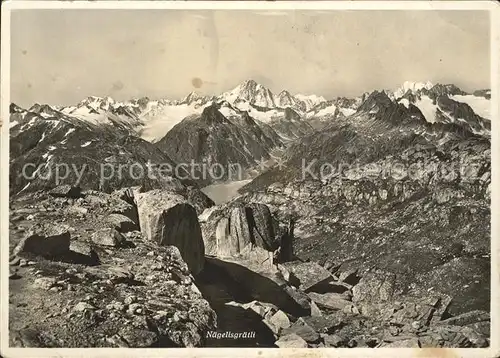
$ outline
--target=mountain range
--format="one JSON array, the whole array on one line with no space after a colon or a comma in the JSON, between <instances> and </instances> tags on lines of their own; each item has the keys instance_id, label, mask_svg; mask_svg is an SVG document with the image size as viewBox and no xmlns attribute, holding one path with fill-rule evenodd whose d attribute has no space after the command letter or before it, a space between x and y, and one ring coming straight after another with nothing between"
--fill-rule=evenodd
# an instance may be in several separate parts
<instances>
[{"instance_id":1,"label":"mountain range","mask_svg":"<svg viewBox=\"0 0 500 358\"><path fill-rule=\"evenodd\" d=\"M48 168L56 163L60 155L68 156L71 150L84 151L99 150L103 160L115 156L119 164L128 151L123 149L122 141L134 144L144 155L139 158L144 165L149 157L157 162L184 163L191 161L226 165L239 164L246 171L251 170L264 160L274 159L273 153L295 143L300 146L307 138L326 135L323 130L331 130L333 124L345 123L351 126L360 122L366 124L365 115L377 111L379 107L388 108L395 113L391 120L402 125L401 131L406 132L417 124L422 128L439 128L446 126L454 132L463 131L486 137L490 136L489 102L490 90L483 90L468 94L454 85L406 82L396 90L367 93L355 98L340 97L330 100L314 95L292 95L285 90L276 95L268 88L249 79L233 89L218 96L203 96L193 91L181 100L152 100L146 97L120 103L109 97L89 97L74 106L53 106L46 104L35 104L27 110L11 104L11 160L15 169L17 160L22 163L29 159ZM12 179L15 190L20 190L29 184L26 180L19 179L19 174L14 171ZM402 120L403 113L412 113L411 119ZM229 179L226 174L221 180Z\"/></svg>"},{"instance_id":2,"label":"mountain range","mask_svg":"<svg viewBox=\"0 0 500 358\"><path fill-rule=\"evenodd\" d=\"M146 347L204 345L205 330L254 327L271 346L292 347L481 347L490 346L491 218L491 91L485 88L469 94L455 85L408 81L395 90L380 89L352 98L293 95L284 90L277 94L251 79L216 97L191 93L181 100L139 98L121 103L110 98L90 97L73 106L34 105L28 109L10 104L10 178L11 231L9 239L20 238L30 224L47 222L72 226L65 235L60 229L25 236L13 252L57 250L56 240L92 245L63 251L95 258L94 246L105 246L97 252L104 265L73 270L79 274L69 281L66 261L62 269L52 261L59 252L51 252L46 261L32 261L38 272L62 272L65 280L53 279L53 284L71 284L56 296L45 277L35 278L57 303L71 295L71 305L90 295L99 299L81 301L58 321L75 325L70 335L62 324L40 325L39 331L52 333L41 337L52 346L68 345L76 333L85 336L77 345ZM245 175L235 178L232 172L204 177L201 169L190 170L180 164L191 163L224 166L240 165ZM29 290L10 285L16 298L29 303L30 312L38 311L24 295L36 292L22 270L11 273L10 280L19 279ZM213 185L238 185L239 192L216 205L205 190ZM122 231L131 245L121 248L114 230ZM82 284L76 278L86 277L101 286ZM91 316L96 307L114 315ZM11 266L30 267L13 256ZM10 323L23 322L16 310ZM129 333L131 317L135 319L137 329ZM160 249L177 247L178 256ZM181 169L162 173L165 165ZM88 270L92 275L82 275L78 270ZM85 317L96 318L91 326ZM149 175L134 175L146 169Z\"/></svg>"}]
</instances>

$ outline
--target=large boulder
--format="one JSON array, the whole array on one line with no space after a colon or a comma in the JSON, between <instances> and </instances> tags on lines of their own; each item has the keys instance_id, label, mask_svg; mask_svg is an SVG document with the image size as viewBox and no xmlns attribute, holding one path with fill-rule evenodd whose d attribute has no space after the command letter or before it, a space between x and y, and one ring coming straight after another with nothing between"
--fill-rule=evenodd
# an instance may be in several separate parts
<instances>
[{"instance_id":1,"label":"large boulder","mask_svg":"<svg viewBox=\"0 0 500 358\"><path fill-rule=\"evenodd\" d=\"M227 217L223 217L218 221L215 232L216 242L216 255L220 257L234 257L249 251L249 250L252 240L250 229L245 207L239 206L231 209Z\"/></svg>"},{"instance_id":2,"label":"large boulder","mask_svg":"<svg viewBox=\"0 0 500 358\"><path fill-rule=\"evenodd\" d=\"M119 247L125 244L125 238L114 228L106 228L95 231L91 236L92 243L102 246Z\"/></svg>"},{"instance_id":3,"label":"large boulder","mask_svg":"<svg viewBox=\"0 0 500 358\"><path fill-rule=\"evenodd\" d=\"M230 232L236 239L241 252L252 242L250 232L249 224L247 220L246 211L244 207L239 206L232 209L230 215Z\"/></svg>"},{"instance_id":4,"label":"large boulder","mask_svg":"<svg viewBox=\"0 0 500 358\"><path fill-rule=\"evenodd\" d=\"M247 206L239 205L233 207L221 208L219 212L208 217L204 226L204 238L209 249L208 253L221 257L235 257L240 256L249 257L251 256L259 260L263 261L269 258L269 254L278 248L280 241L276 232L277 223L272 216L268 206L264 204L252 203Z\"/></svg>"},{"instance_id":5,"label":"large boulder","mask_svg":"<svg viewBox=\"0 0 500 358\"><path fill-rule=\"evenodd\" d=\"M292 325L290 327L283 330L283 335L295 334L299 336L307 342L312 343L318 342L320 339L320 334L314 330L314 328L309 325L309 323L303 320L299 319Z\"/></svg>"},{"instance_id":6,"label":"large boulder","mask_svg":"<svg viewBox=\"0 0 500 358\"><path fill-rule=\"evenodd\" d=\"M80 263L96 264L99 262L99 258L96 252L91 245L85 242L79 241L72 241L70 245L70 251L78 256L77 262Z\"/></svg>"},{"instance_id":7,"label":"large boulder","mask_svg":"<svg viewBox=\"0 0 500 358\"><path fill-rule=\"evenodd\" d=\"M33 226L27 234L15 248L13 254L17 255L21 253L30 253L43 256L54 256L68 253L70 249L70 227L64 224L59 224L46 223Z\"/></svg>"},{"instance_id":8,"label":"large boulder","mask_svg":"<svg viewBox=\"0 0 500 358\"><path fill-rule=\"evenodd\" d=\"M278 246L279 242L276 241L275 226L271 213L267 205L258 203L251 203L247 206L246 210L252 237L256 246L261 247L269 251L274 251Z\"/></svg>"},{"instance_id":9,"label":"large boulder","mask_svg":"<svg viewBox=\"0 0 500 358\"><path fill-rule=\"evenodd\" d=\"M330 272L315 262L304 262L297 261L293 262L287 262L278 266L284 277L292 283L294 279L298 280L299 287L302 291L306 292L317 286L331 281L333 277Z\"/></svg>"},{"instance_id":10,"label":"large boulder","mask_svg":"<svg viewBox=\"0 0 500 358\"><path fill-rule=\"evenodd\" d=\"M226 218L222 218L218 223L216 229L217 255L217 256L222 257L231 257L239 254L239 245L236 236L231 234L230 229L229 220Z\"/></svg>"},{"instance_id":11,"label":"large boulder","mask_svg":"<svg viewBox=\"0 0 500 358\"><path fill-rule=\"evenodd\" d=\"M329 292L322 294L314 292L310 292L308 295L318 306L332 310L343 310L347 306L353 304L345 298L345 296L337 293Z\"/></svg>"},{"instance_id":12,"label":"large boulder","mask_svg":"<svg viewBox=\"0 0 500 358\"><path fill-rule=\"evenodd\" d=\"M136 230L138 229L138 225L128 217L124 215L114 213L116 214L110 214L106 219L107 223L112 227L120 232L124 233Z\"/></svg>"},{"instance_id":13,"label":"large boulder","mask_svg":"<svg viewBox=\"0 0 500 358\"><path fill-rule=\"evenodd\" d=\"M174 246L178 248L184 260L193 274L197 274L203 269L205 251L200 227L196 211L194 207L187 203L185 199L180 195L160 190L152 190L138 195L137 200L140 227L144 236L162 246Z\"/></svg>"}]
</instances>

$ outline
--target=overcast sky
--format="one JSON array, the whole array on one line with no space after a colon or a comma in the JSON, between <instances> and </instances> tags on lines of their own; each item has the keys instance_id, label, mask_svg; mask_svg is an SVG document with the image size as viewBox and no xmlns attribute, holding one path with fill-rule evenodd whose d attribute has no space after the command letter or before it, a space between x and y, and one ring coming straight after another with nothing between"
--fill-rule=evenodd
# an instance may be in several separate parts
<instances>
[{"instance_id":1,"label":"overcast sky","mask_svg":"<svg viewBox=\"0 0 500 358\"><path fill-rule=\"evenodd\" d=\"M338 96L354 96L370 90L396 87L406 80L454 83L468 91L490 86L489 17L488 12L452 11L310 11L284 12L145 10L17 10L12 13L11 101L27 107L36 102L63 105L73 104L90 95L109 96L119 100L145 96L152 98L181 98L195 89L204 94L216 94L231 89L243 80L251 78L267 86L276 94L284 88L293 93L312 93L331 98Z\"/></svg>"}]
</instances>

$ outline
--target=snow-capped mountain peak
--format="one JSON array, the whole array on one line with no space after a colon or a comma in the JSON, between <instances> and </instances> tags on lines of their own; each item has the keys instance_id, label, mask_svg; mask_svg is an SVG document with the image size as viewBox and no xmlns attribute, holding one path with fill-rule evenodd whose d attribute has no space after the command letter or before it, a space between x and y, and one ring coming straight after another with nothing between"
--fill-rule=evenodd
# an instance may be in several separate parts
<instances>
[{"instance_id":1,"label":"snow-capped mountain peak","mask_svg":"<svg viewBox=\"0 0 500 358\"><path fill-rule=\"evenodd\" d=\"M275 107L274 96L271 90L260 84L251 79L245 81L236 87L232 90L221 95L219 99L224 99L230 103L234 103L242 101L245 101L251 104L262 107L273 108Z\"/></svg>"},{"instance_id":2,"label":"snow-capped mountain peak","mask_svg":"<svg viewBox=\"0 0 500 358\"><path fill-rule=\"evenodd\" d=\"M305 110L308 111L314 107L322 103L326 102L326 100L323 96L319 96L312 94L313 95L296 94L294 97L298 100L305 104Z\"/></svg>"},{"instance_id":3,"label":"snow-capped mountain peak","mask_svg":"<svg viewBox=\"0 0 500 358\"><path fill-rule=\"evenodd\" d=\"M299 101L286 90L282 90L279 94L275 96L275 104L279 107L291 107L299 105Z\"/></svg>"},{"instance_id":4,"label":"snow-capped mountain peak","mask_svg":"<svg viewBox=\"0 0 500 358\"><path fill-rule=\"evenodd\" d=\"M430 81L422 82L405 81L399 88L394 91L394 98L397 99L403 96L409 91L413 93L424 89L430 90L434 85Z\"/></svg>"},{"instance_id":5,"label":"snow-capped mountain peak","mask_svg":"<svg viewBox=\"0 0 500 358\"><path fill-rule=\"evenodd\" d=\"M199 92L194 91L190 93L185 97L181 100L181 104L182 103L190 104L199 100L203 98L203 96L198 93Z\"/></svg>"},{"instance_id":6,"label":"snow-capped mountain peak","mask_svg":"<svg viewBox=\"0 0 500 358\"><path fill-rule=\"evenodd\" d=\"M109 111L116 103L114 99L108 96L104 97L90 96L83 100L75 107L80 108L81 108L85 107L92 110L97 111L101 109L105 111Z\"/></svg>"}]
</instances>

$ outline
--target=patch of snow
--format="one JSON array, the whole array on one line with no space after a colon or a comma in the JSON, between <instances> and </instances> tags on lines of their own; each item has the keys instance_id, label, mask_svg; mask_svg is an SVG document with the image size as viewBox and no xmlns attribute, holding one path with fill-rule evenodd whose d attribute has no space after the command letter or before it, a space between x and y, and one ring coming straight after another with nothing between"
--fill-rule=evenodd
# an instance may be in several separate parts
<instances>
[{"instance_id":1,"label":"patch of snow","mask_svg":"<svg viewBox=\"0 0 500 358\"><path fill-rule=\"evenodd\" d=\"M327 107L322 109L316 113L316 116L320 117L330 115L334 115L337 109L337 106L333 105Z\"/></svg>"},{"instance_id":2,"label":"patch of snow","mask_svg":"<svg viewBox=\"0 0 500 358\"><path fill-rule=\"evenodd\" d=\"M473 110L476 114L486 119L491 120L491 101L485 98L472 95L454 95L449 97L456 101L465 103L469 105Z\"/></svg>"},{"instance_id":3,"label":"patch of snow","mask_svg":"<svg viewBox=\"0 0 500 358\"><path fill-rule=\"evenodd\" d=\"M50 163L50 162L54 155L53 154L49 154L48 156L43 159L46 159L46 163L44 167L47 168Z\"/></svg>"},{"instance_id":4,"label":"patch of snow","mask_svg":"<svg viewBox=\"0 0 500 358\"><path fill-rule=\"evenodd\" d=\"M339 107L340 112L344 114L343 115L347 117L352 115L357 112L356 111L356 110L352 108L349 108Z\"/></svg>"},{"instance_id":5,"label":"patch of snow","mask_svg":"<svg viewBox=\"0 0 500 358\"><path fill-rule=\"evenodd\" d=\"M19 122L17 121L12 121L11 123L10 121L9 128L12 128L19 124Z\"/></svg>"},{"instance_id":6,"label":"patch of snow","mask_svg":"<svg viewBox=\"0 0 500 358\"><path fill-rule=\"evenodd\" d=\"M421 98L415 102L415 106L419 108L422 113L427 121L427 122L434 123L436 120L436 111L438 107L437 105L433 103L432 99L427 96L421 96Z\"/></svg>"},{"instance_id":7,"label":"patch of snow","mask_svg":"<svg viewBox=\"0 0 500 358\"><path fill-rule=\"evenodd\" d=\"M81 145L81 147L85 147L89 146L92 142L93 141L87 141L87 142Z\"/></svg>"},{"instance_id":8,"label":"patch of snow","mask_svg":"<svg viewBox=\"0 0 500 358\"><path fill-rule=\"evenodd\" d=\"M236 104L235 107L243 111L249 111L253 109L253 108L247 101L243 101Z\"/></svg>"},{"instance_id":9,"label":"patch of snow","mask_svg":"<svg viewBox=\"0 0 500 358\"><path fill-rule=\"evenodd\" d=\"M27 129L28 129L32 126L34 125L38 118L36 117L33 118L27 123L23 125L20 129L21 131Z\"/></svg>"},{"instance_id":10,"label":"patch of snow","mask_svg":"<svg viewBox=\"0 0 500 358\"><path fill-rule=\"evenodd\" d=\"M30 182L24 186L18 193L18 194L22 192L28 188L30 186L31 182Z\"/></svg>"},{"instance_id":11,"label":"patch of snow","mask_svg":"<svg viewBox=\"0 0 500 358\"><path fill-rule=\"evenodd\" d=\"M74 128L70 128L65 134L64 137L65 138L70 134L74 132L75 130Z\"/></svg>"},{"instance_id":12,"label":"patch of snow","mask_svg":"<svg viewBox=\"0 0 500 358\"><path fill-rule=\"evenodd\" d=\"M46 132L45 130L42 134L41 138L40 138L39 142L42 142L46 137Z\"/></svg>"},{"instance_id":13,"label":"patch of snow","mask_svg":"<svg viewBox=\"0 0 500 358\"><path fill-rule=\"evenodd\" d=\"M283 112L282 112L278 110L271 110L263 112L260 111L256 109L252 108L249 112L249 114L251 117L260 121L266 123L272 122L273 120L283 116Z\"/></svg>"},{"instance_id":14,"label":"patch of snow","mask_svg":"<svg viewBox=\"0 0 500 358\"><path fill-rule=\"evenodd\" d=\"M219 109L220 113L221 113L226 117L236 116L239 114L236 111L228 107L225 106Z\"/></svg>"},{"instance_id":15,"label":"patch of snow","mask_svg":"<svg viewBox=\"0 0 500 358\"><path fill-rule=\"evenodd\" d=\"M315 106L321 103L326 102L326 100L324 97L315 95L309 95L297 94L293 97L306 104L306 111L308 111L314 107Z\"/></svg>"},{"instance_id":16,"label":"patch of snow","mask_svg":"<svg viewBox=\"0 0 500 358\"><path fill-rule=\"evenodd\" d=\"M179 105L166 105L161 108L158 108L158 111L152 115L148 114L142 117L144 124L141 133L141 137L146 140L153 142L163 138L170 129L187 117L194 114L201 114L205 106L196 107L185 104Z\"/></svg>"},{"instance_id":17,"label":"patch of snow","mask_svg":"<svg viewBox=\"0 0 500 358\"><path fill-rule=\"evenodd\" d=\"M404 98L403 98L398 101L398 102L402 104L407 108L409 108L410 103L408 99Z\"/></svg>"}]
</instances>

